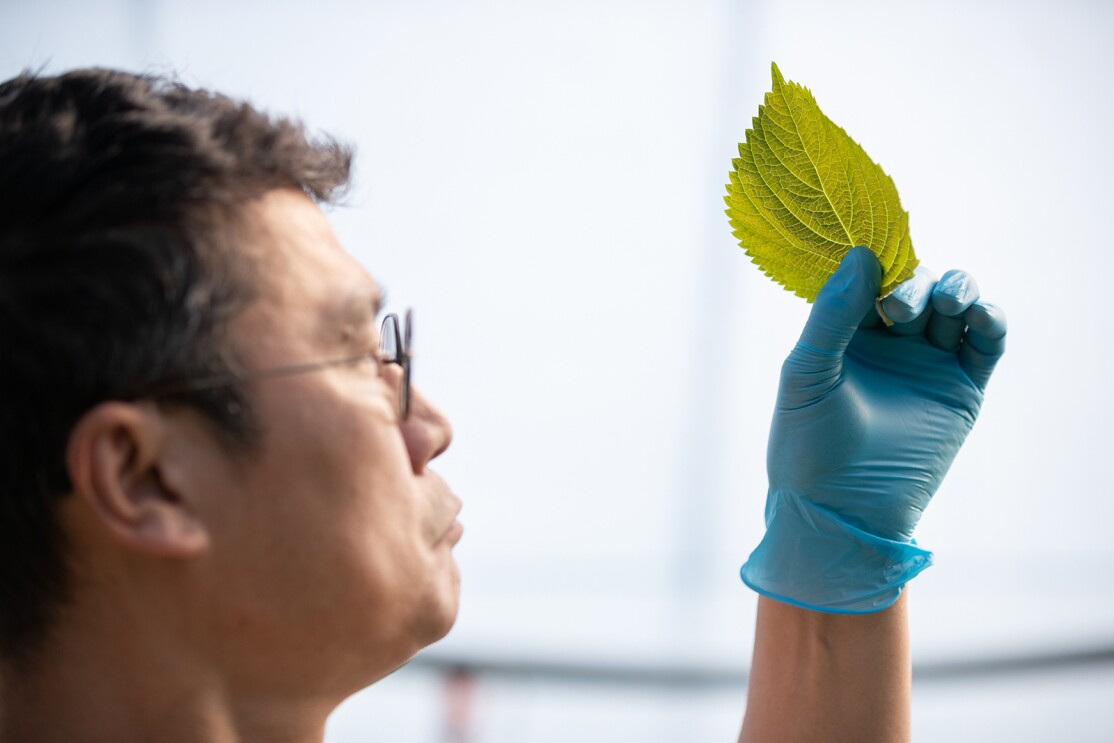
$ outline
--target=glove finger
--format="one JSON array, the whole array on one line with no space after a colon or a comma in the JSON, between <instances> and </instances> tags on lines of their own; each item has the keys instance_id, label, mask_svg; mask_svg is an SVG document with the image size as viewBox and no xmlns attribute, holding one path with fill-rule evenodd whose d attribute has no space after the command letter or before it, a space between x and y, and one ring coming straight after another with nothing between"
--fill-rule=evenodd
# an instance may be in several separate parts
<instances>
[{"instance_id":1,"label":"glove finger","mask_svg":"<svg viewBox=\"0 0 1114 743\"><path fill-rule=\"evenodd\" d=\"M979 297L979 289L973 277L962 271L952 270L945 273L937 283L932 293L931 302L933 313L925 329L926 338L934 345L943 350L952 351L958 350L966 328L964 313Z\"/></svg>"},{"instance_id":2,"label":"glove finger","mask_svg":"<svg viewBox=\"0 0 1114 743\"><path fill-rule=\"evenodd\" d=\"M841 356L867 312L871 309L880 288L881 270L877 259L871 251L864 247L855 247L847 253L836 272L831 276L819 292L800 338L800 345L824 355Z\"/></svg>"},{"instance_id":3,"label":"glove finger","mask_svg":"<svg viewBox=\"0 0 1114 743\"><path fill-rule=\"evenodd\" d=\"M914 276L901 284L892 292L882 300L883 309L895 325L907 324L922 315L929 306L933 290L937 282L937 277L935 273L923 265L918 265L914 272Z\"/></svg>"},{"instance_id":4,"label":"glove finger","mask_svg":"<svg viewBox=\"0 0 1114 743\"><path fill-rule=\"evenodd\" d=\"M873 329L882 325L883 321L876 308L872 306L867 312L863 318L859 323L858 328L861 329Z\"/></svg>"},{"instance_id":5,"label":"glove finger","mask_svg":"<svg viewBox=\"0 0 1114 743\"><path fill-rule=\"evenodd\" d=\"M980 389L984 389L998 361L1005 349L1007 326L1006 315L998 306L978 300L964 313L968 329L958 356L960 364L969 377Z\"/></svg>"},{"instance_id":6,"label":"glove finger","mask_svg":"<svg viewBox=\"0 0 1114 743\"><path fill-rule=\"evenodd\" d=\"M906 336L910 336L923 335L931 319L935 314L930 303L927 308L919 315L908 322L900 323L896 323L888 328L888 331L895 335Z\"/></svg>"}]
</instances>

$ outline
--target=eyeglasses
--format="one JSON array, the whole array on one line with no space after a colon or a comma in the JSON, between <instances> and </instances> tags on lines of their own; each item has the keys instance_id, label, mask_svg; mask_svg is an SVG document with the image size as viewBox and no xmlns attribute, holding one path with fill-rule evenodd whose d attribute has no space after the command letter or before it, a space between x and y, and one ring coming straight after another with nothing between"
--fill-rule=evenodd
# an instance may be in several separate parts
<instances>
[{"instance_id":1,"label":"eyeglasses","mask_svg":"<svg viewBox=\"0 0 1114 743\"><path fill-rule=\"evenodd\" d=\"M386 315L381 326L379 350L378 355L370 353L336 359L282 366L240 374L232 373L221 373L168 384L148 393L143 397L162 397L219 388L254 381L259 381L302 374L332 367L350 365L371 359L381 364L399 364L402 369L399 394L400 418L406 420L410 411L412 362L412 310L407 309L401 327L397 314L391 313Z\"/></svg>"}]
</instances>

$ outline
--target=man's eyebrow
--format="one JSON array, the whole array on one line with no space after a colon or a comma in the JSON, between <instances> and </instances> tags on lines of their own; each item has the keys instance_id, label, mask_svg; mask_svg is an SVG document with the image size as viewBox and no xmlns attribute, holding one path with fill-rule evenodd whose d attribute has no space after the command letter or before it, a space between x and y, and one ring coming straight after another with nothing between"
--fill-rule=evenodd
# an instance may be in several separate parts
<instances>
[{"instance_id":1,"label":"man's eyebrow","mask_svg":"<svg viewBox=\"0 0 1114 743\"><path fill-rule=\"evenodd\" d=\"M333 310L336 314L330 313L328 322L335 323L339 320L346 327L352 329L371 325L375 321L386 302L385 293L377 283L362 283L349 287ZM349 336L347 329L344 336Z\"/></svg>"},{"instance_id":2,"label":"man's eyebrow","mask_svg":"<svg viewBox=\"0 0 1114 743\"><path fill-rule=\"evenodd\" d=\"M384 307L387 303L387 293L385 288L376 282L372 291L371 302L373 317L378 317Z\"/></svg>"}]
</instances>

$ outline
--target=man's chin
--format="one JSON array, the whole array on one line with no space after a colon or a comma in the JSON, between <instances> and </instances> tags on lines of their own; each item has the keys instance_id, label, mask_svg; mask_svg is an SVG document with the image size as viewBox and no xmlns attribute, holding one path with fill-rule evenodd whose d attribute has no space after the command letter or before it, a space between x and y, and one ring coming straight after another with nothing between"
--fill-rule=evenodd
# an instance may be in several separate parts
<instances>
[{"instance_id":1,"label":"man's chin","mask_svg":"<svg viewBox=\"0 0 1114 743\"><path fill-rule=\"evenodd\" d=\"M454 626L458 616L460 600L460 572L456 561L450 558L449 574L444 576L444 581L437 591L428 597L419 613L414 617L413 634L419 645L418 649L433 644L444 638Z\"/></svg>"},{"instance_id":2,"label":"man's chin","mask_svg":"<svg viewBox=\"0 0 1114 743\"><path fill-rule=\"evenodd\" d=\"M442 602L440 627L434 630L432 638L427 644L431 644L444 638L455 624L459 614L460 594L460 572L457 563L453 559L451 570L451 583Z\"/></svg>"}]
</instances>

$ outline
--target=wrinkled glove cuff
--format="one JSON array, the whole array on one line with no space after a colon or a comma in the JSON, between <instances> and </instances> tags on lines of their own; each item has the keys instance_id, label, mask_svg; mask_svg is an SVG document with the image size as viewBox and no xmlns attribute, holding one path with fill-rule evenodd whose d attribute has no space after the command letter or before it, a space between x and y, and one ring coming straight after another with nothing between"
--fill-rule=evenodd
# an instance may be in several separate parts
<instances>
[{"instance_id":1,"label":"wrinkled glove cuff","mask_svg":"<svg viewBox=\"0 0 1114 743\"><path fill-rule=\"evenodd\" d=\"M862 614L880 611L896 602L905 583L932 564L932 553L917 547L915 543L890 540L869 533L848 524L835 513L787 491L770 491L766 534L739 572L743 582L761 595L810 610L833 613Z\"/></svg>"}]
</instances>

